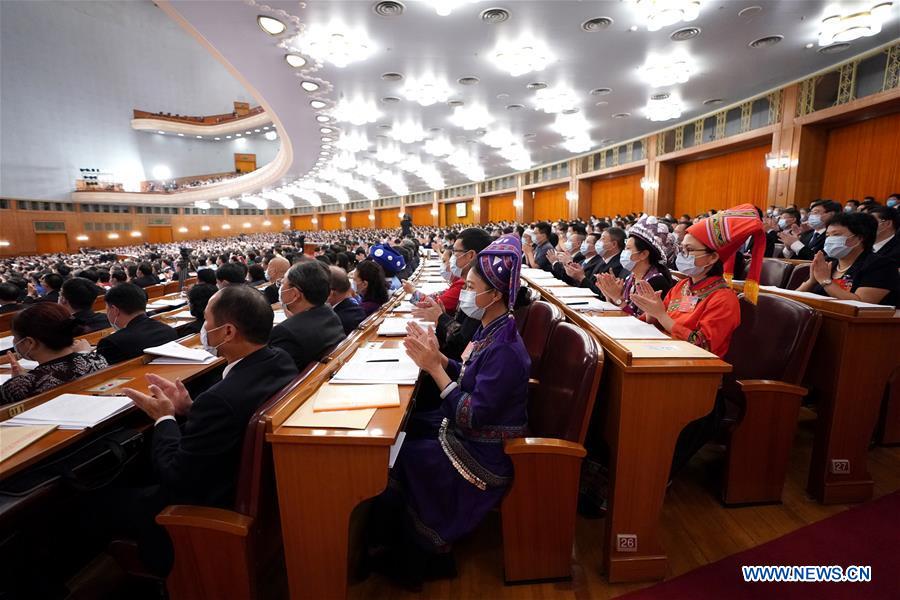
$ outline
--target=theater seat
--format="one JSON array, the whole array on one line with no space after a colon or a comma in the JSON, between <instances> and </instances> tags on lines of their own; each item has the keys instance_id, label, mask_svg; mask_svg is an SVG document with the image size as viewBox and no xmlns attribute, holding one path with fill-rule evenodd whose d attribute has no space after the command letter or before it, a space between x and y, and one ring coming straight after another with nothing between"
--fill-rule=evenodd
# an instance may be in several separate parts
<instances>
[{"instance_id":1,"label":"theater seat","mask_svg":"<svg viewBox=\"0 0 900 600\"><path fill-rule=\"evenodd\" d=\"M243 442L234 509L181 505L168 506L155 518L158 523L166 528L174 546L174 566L167 579L168 596L174 600L215 600L223 598L242 598L253 599L284 596L286 589L282 564L282 544L271 448L265 441L267 422L266 412L296 389L319 363L312 363L281 391L260 406L248 423Z\"/></svg>"},{"instance_id":2,"label":"theater seat","mask_svg":"<svg viewBox=\"0 0 900 600\"><path fill-rule=\"evenodd\" d=\"M794 265L775 258L764 258L759 282L761 285L774 286L782 288L786 286L789 279L794 269Z\"/></svg>"},{"instance_id":3,"label":"theater seat","mask_svg":"<svg viewBox=\"0 0 900 600\"><path fill-rule=\"evenodd\" d=\"M524 326L520 331L523 341L531 360L531 372L532 378L537 378L537 372L548 340L554 328L563 318L562 312L555 306L543 301L537 301L530 304Z\"/></svg>"},{"instance_id":4,"label":"theater seat","mask_svg":"<svg viewBox=\"0 0 900 600\"><path fill-rule=\"evenodd\" d=\"M786 289L795 290L801 286L809 277L810 268L810 264L796 264L786 285Z\"/></svg>"},{"instance_id":5,"label":"theater seat","mask_svg":"<svg viewBox=\"0 0 900 600\"><path fill-rule=\"evenodd\" d=\"M725 360L733 365L733 371L725 379L722 392L730 409L738 414L735 424L730 428L726 469L722 497L726 504L780 502L791 448L796 428L801 400L807 393L806 389L798 385L802 380L820 325L821 317L814 309L795 301L775 295L761 294L755 306L740 296L741 324L734 333Z\"/></svg>"},{"instance_id":6,"label":"theater seat","mask_svg":"<svg viewBox=\"0 0 900 600\"><path fill-rule=\"evenodd\" d=\"M603 363L603 352L595 339L582 329L562 321L553 328L537 370L539 384L531 390L528 409L530 437L507 440L504 447L514 466L513 482L501 505L505 578L507 582L571 577L571 565L581 462L586 453L583 445L598 389Z\"/></svg>"},{"instance_id":7,"label":"theater seat","mask_svg":"<svg viewBox=\"0 0 900 600\"><path fill-rule=\"evenodd\" d=\"M163 296L165 292L164 293L165 284L156 284L155 285L147 286L144 290L147 295L147 299L152 299Z\"/></svg>"}]
</instances>

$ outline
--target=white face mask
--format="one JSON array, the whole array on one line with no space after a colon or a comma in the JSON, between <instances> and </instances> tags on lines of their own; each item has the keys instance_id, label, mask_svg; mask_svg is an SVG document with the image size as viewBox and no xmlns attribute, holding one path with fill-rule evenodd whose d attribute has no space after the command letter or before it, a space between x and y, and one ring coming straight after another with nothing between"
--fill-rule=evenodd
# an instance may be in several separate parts
<instances>
[{"instance_id":1,"label":"white face mask","mask_svg":"<svg viewBox=\"0 0 900 600\"><path fill-rule=\"evenodd\" d=\"M23 360L32 360L29 355L20 349L19 346L24 339L13 343L13 348L19 355ZM34 344L32 341L32 345L29 351L33 348Z\"/></svg>"},{"instance_id":2,"label":"white face mask","mask_svg":"<svg viewBox=\"0 0 900 600\"><path fill-rule=\"evenodd\" d=\"M581 247L580 245L579 251L583 254L587 254L589 250L589 246L587 242L582 242Z\"/></svg>"},{"instance_id":3,"label":"white face mask","mask_svg":"<svg viewBox=\"0 0 900 600\"><path fill-rule=\"evenodd\" d=\"M296 297L290 301L286 301L284 297L286 291L289 291L295 288L287 288L281 287L279 290L279 301L281 304L282 308L287 316L291 316L291 313L287 305L295 301L296 301Z\"/></svg>"},{"instance_id":4,"label":"white face mask","mask_svg":"<svg viewBox=\"0 0 900 600\"><path fill-rule=\"evenodd\" d=\"M824 250L825 254L832 258L840 259L848 255L853 250L854 246L847 246L848 236L837 236L833 235L827 237L824 244Z\"/></svg>"},{"instance_id":5,"label":"white face mask","mask_svg":"<svg viewBox=\"0 0 900 600\"><path fill-rule=\"evenodd\" d=\"M454 277L462 277L462 271L463 267L458 266L457 254L453 253L450 259L450 271Z\"/></svg>"},{"instance_id":6,"label":"white face mask","mask_svg":"<svg viewBox=\"0 0 900 600\"><path fill-rule=\"evenodd\" d=\"M567 252L571 252L573 247L573 243L570 241L566 241L564 244L564 248Z\"/></svg>"},{"instance_id":7,"label":"white face mask","mask_svg":"<svg viewBox=\"0 0 900 600\"><path fill-rule=\"evenodd\" d=\"M484 292L478 293L473 290L461 290L459 298L459 307L465 314L471 318L480 320L482 319L487 308L490 307L493 302L486 307L478 307L476 303L477 296L492 291L491 289Z\"/></svg>"},{"instance_id":8,"label":"white face mask","mask_svg":"<svg viewBox=\"0 0 900 600\"><path fill-rule=\"evenodd\" d=\"M208 352L213 355L217 355L217 351L218 347L225 343L225 341L215 346L210 346L208 338L208 331L206 328L206 322L201 326L200 335L200 342L203 348ZM219 329L225 325L213 328L213 331Z\"/></svg>"},{"instance_id":9,"label":"white face mask","mask_svg":"<svg viewBox=\"0 0 900 600\"><path fill-rule=\"evenodd\" d=\"M783 230L787 228L787 221L783 218L778 220L778 227Z\"/></svg>"},{"instance_id":10,"label":"white face mask","mask_svg":"<svg viewBox=\"0 0 900 600\"><path fill-rule=\"evenodd\" d=\"M810 227L817 229L821 228L822 224L822 217L818 214L810 213L807 221Z\"/></svg>"},{"instance_id":11,"label":"white face mask","mask_svg":"<svg viewBox=\"0 0 900 600\"><path fill-rule=\"evenodd\" d=\"M696 258L693 254L686 255L678 254L676 257L676 266L677 270L690 277L698 276L704 272L708 265L703 266L699 266L694 263Z\"/></svg>"},{"instance_id":12,"label":"white face mask","mask_svg":"<svg viewBox=\"0 0 900 600\"><path fill-rule=\"evenodd\" d=\"M626 248L621 252L619 260L621 265L625 270L632 271L637 263L631 259L632 251Z\"/></svg>"}]
</instances>

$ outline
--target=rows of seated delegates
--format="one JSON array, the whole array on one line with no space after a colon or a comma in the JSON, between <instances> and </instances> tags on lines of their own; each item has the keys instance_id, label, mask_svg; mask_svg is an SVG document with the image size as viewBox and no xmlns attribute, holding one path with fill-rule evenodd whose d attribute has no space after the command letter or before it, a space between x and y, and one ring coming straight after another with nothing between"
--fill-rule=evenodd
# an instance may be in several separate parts
<instances>
[{"instance_id":1,"label":"rows of seated delegates","mask_svg":"<svg viewBox=\"0 0 900 600\"><path fill-rule=\"evenodd\" d=\"M179 337L170 325L148 317L147 287L197 277L184 298L203 347L228 363L220 374L198 387L148 374L149 394L126 387L125 394L154 422L147 447L152 470L93 492L81 520L93 540L125 535L137 541L141 564L160 576L172 569L173 551L167 535L153 518L167 504L232 506L242 437L253 411L312 362L331 350L402 287L411 295L414 316L433 325L426 329L411 322L402 346L422 372L416 403L387 491L377 499L367 537L371 566L407 583L425 573L453 574L452 544L473 530L487 513L498 505L511 479L511 464L495 441L526 435L526 408L530 360L514 322L513 311L530 300L520 281L521 267L541 269L572 286L589 288L599 297L685 341L724 357L740 320L739 300L727 280L741 266L745 295L753 300L763 261L775 255L809 260L809 272L798 289L833 298L896 306L900 292L900 217L895 193L884 202L818 200L805 207L759 209L749 204L692 216L613 215L572 221L411 228L407 238L396 228L246 235L180 244L134 246L66 255L12 257L0 260L0 313L13 312L8 357L9 376L0 389L0 404L17 402L134 356ZM677 442L674 473L716 432L722 413L719 405L707 416L688 425ZM425 295L407 280L427 254L439 258L446 289ZM83 338L85 333L109 330L92 348ZM276 324L272 305L283 310L284 319ZM105 299L103 313L93 310L100 295ZM21 576L32 585L48 578ZM304 253L304 242L315 245L315 252Z\"/></svg>"}]
</instances>

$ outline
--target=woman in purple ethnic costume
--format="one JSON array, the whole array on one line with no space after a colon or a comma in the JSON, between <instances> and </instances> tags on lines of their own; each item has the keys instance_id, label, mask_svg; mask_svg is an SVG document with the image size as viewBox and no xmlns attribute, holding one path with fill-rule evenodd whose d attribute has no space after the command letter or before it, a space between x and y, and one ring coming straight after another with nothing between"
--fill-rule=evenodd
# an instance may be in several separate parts
<instances>
[{"instance_id":1,"label":"woman in purple ethnic costume","mask_svg":"<svg viewBox=\"0 0 900 600\"><path fill-rule=\"evenodd\" d=\"M423 549L433 554L450 551L450 544L474 530L491 509L498 505L512 480L512 463L503 451L503 439L525 436L527 425L527 399L530 359L519 334L511 311L519 285L521 242L513 236L503 236L478 254L474 268L469 271L464 289L460 295L460 309L470 316L481 320L481 325L463 355L462 364L442 356L434 333L411 323L404 345L407 353L421 369L431 375L441 392L442 404L438 410L415 415L407 427L407 435L391 473L387 490L379 499L381 517L388 517L376 527L395 529L384 538L402 533L407 558L421 557ZM410 570L416 568L407 562L403 568Z\"/></svg>"}]
</instances>

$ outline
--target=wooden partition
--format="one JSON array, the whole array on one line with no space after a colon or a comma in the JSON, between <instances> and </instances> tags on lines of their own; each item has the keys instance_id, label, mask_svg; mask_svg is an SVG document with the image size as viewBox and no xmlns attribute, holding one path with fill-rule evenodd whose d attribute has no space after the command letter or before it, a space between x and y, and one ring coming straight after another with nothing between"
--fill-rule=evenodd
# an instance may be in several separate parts
<instances>
[{"instance_id":1,"label":"wooden partition","mask_svg":"<svg viewBox=\"0 0 900 600\"><path fill-rule=\"evenodd\" d=\"M434 221L434 217L431 215L432 205L431 203L423 205L409 206L406 207L405 211L411 215L413 226L431 226Z\"/></svg>"},{"instance_id":2,"label":"wooden partition","mask_svg":"<svg viewBox=\"0 0 900 600\"><path fill-rule=\"evenodd\" d=\"M566 185L546 188L541 188L534 190L533 209L533 220L538 221L557 221L561 219L568 219L569 215L568 201L565 196L570 186ZM526 192L526 203L528 196L528 192Z\"/></svg>"},{"instance_id":3,"label":"wooden partition","mask_svg":"<svg viewBox=\"0 0 900 600\"><path fill-rule=\"evenodd\" d=\"M379 209L375 211L376 220L375 222L375 226L382 229L387 228L396 228L400 226L400 220L398 215L400 210L399 207L391 207L389 208Z\"/></svg>"},{"instance_id":4,"label":"wooden partition","mask_svg":"<svg viewBox=\"0 0 900 600\"><path fill-rule=\"evenodd\" d=\"M496 222L505 220L510 221L515 220L516 211L513 203L516 195L514 194L505 194L488 197L482 200L482 211L484 211L484 205L487 204L487 222Z\"/></svg>"},{"instance_id":5,"label":"wooden partition","mask_svg":"<svg viewBox=\"0 0 900 600\"><path fill-rule=\"evenodd\" d=\"M290 220L292 229L299 230L311 230L315 229L315 228L312 222L313 215L293 215Z\"/></svg>"},{"instance_id":6,"label":"wooden partition","mask_svg":"<svg viewBox=\"0 0 900 600\"><path fill-rule=\"evenodd\" d=\"M320 215L319 216L320 225L322 230L338 230L343 228L344 224L340 220L341 213L329 213Z\"/></svg>"},{"instance_id":7,"label":"wooden partition","mask_svg":"<svg viewBox=\"0 0 900 600\"><path fill-rule=\"evenodd\" d=\"M68 237L66 233L35 233L36 252L40 254L55 253L62 253L67 252L68 246Z\"/></svg>"},{"instance_id":8,"label":"wooden partition","mask_svg":"<svg viewBox=\"0 0 900 600\"><path fill-rule=\"evenodd\" d=\"M348 213L348 222L347 224L349 228L367 228L372 226L372 223L369 218L369 210L363 210L361 211L355 211Z\"/></svg>"},{"instance_id":9,"label":"wooden partition","mask_svg":"<svg viewBox=\"0 0 900 600\"><path fill-rule=\"evenodd\" d=\"M443 204L442 209L444 217L442 224L450 226L458 224L474 224L473 204L471 200L463 202L466 206L466 217L457 217L456 213L456 209L459 202L450 202Z\"/></svg>"},{"instance_id":10,"label":"wooden partition","mask_svg":"<svg viewBox=\"0 0 900 600\"><path fill-rule=\"evenodd\" d=\"M631 173L619 174L609 177L590 180L590 200L591 214L598 217L611 216L618 214L639 213L643 212L643 191L639 184L644 173L642 169Z\"/></svg>"},{"instance_id":11,"label":"wooden partition","mask_svg":"<svg viewBox=\"0 0 900 600\"><path fill-rule=\"evenodd\" d=\"M771 149L770 140L766 139L764 144L738 150L711 157L679 163L675 170L675 190L674 215L686 214L695 215L713 208L720 209L744 203L750 203L762 208L766 207L768 190L769 172L765 164L765 156Z\"/></svg>"},{"instance_id":12,"label":"wooden partition","mask_svg":"<svg viewBox=\"0 0 900 600\"><path fill-rule=\"evenodd\" d=\"M870 195L883 202L888 195L900 191L900 112L830 129L827 134L822 184L819 196L843 202L849 199L859 199Z\"/></svg>"},{"instance_id":13,"label":"wooden partition","mask_svg":"<svg viewBox=\"0 0 900 600\"><path fill-rule=\"evenodd\" d=\"M146 234L146 241L152 244L159 243L172 243L174 240L173 231L171 226L155 226L151 227L147 227Z\"/></svg>"}]
</instances>

